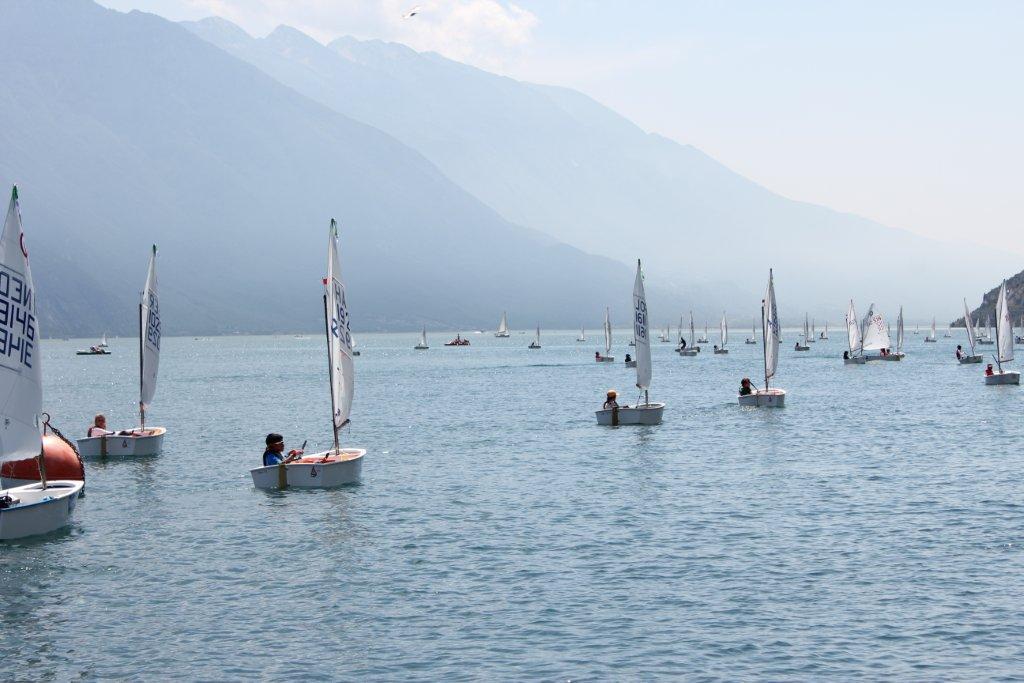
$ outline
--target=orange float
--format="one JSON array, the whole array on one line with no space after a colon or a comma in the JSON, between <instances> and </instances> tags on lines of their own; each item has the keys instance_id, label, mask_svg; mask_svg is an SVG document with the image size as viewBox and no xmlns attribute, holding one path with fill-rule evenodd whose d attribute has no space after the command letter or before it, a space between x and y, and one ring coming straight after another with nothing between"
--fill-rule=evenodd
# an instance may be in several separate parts
<instances>
[{"instance_id":1,"label":"orange float","mask_svg":"<svg viewBox=\"0 0 1024 683\"><path fill-rule=\"evenodd\" d=\"M71 446L56 436L48 434L43 437L43 451L47 477L48 480L66 480L85 481L84 465ZM25 460L6 462L0 466L0 478L5 480L40 481L37 459L33 458Z\"/></svg>"}]
</instances>

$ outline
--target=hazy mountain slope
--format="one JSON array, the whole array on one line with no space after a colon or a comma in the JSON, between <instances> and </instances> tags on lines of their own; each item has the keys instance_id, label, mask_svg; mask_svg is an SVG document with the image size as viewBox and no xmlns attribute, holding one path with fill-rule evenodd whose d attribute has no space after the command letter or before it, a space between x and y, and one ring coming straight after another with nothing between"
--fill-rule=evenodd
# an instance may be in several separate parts
<instances>
[{"instance_id":1,"label":"hazy mountain slope","mask_svg":"<svg viewBox=\"0 0 1024 683\"><path fill-rule=\"evenodd\" d=\"M47 335L131 332L151 241L160 245L160 279L168 333L318 329L323 311L319 304L329 218L336 216L342 227L342 254L355 328L495 325L503 308L520 324L599 319L603 303L617 304L624 319L632 275L628 266L589 255L510 223L449 180L429 161L388 135L314 102L175 24L145 13L116 13L84 0L6 0L0 9L0 71L6 76L0 99L0 187L18 181Z\"/></svg>"},{"instance_id":2,"label":"hazy mountain slope","mask_svg":"<svg viewBox=\"0 0 1024 683\"><path fill-rule=\"evenodd\" d=\"M838 314L849 296L891 307L904 303L911 318L923 318L936 311L952 313L962 292L980 288L993 268L1015 270L1016 258L983 253L981 249L942 244L850 215L783 198L736 174L694 148L646 132L584 95L567 89L521 83L396 44L340 38L327 47L286 26L259 40L218 19L189 24L192 30L303 93L343 113L388 132L433 160L444 173L513 222L532 227L586 250L627 261L639 254L648 259L651 274L660 282L728 284L744 290L743 305L753 309L770 264L777 269L782 309L806 306L823 314Z\"/></svg>"},{"instance_id":3,"label":"hazy mountain slope","mask_svg":"<svg viewBox=\"0 0 1024 683\"><path fill-rule=\"evenodd\" d=\"M1015 326L1020 325L1022 315L1024 315L1024 271L1018 273L1006 279L1007 287L1007 303L1012 321ZM988 322L994 326L996 318L995 309L1001 282L983 294L981 305L971 311L972 319L984 325ZM962 315L950 324L956 326L964 326L964 318ZM972 303L973 297L967 297L968 304Z\"/></svg>"}]
</instances>

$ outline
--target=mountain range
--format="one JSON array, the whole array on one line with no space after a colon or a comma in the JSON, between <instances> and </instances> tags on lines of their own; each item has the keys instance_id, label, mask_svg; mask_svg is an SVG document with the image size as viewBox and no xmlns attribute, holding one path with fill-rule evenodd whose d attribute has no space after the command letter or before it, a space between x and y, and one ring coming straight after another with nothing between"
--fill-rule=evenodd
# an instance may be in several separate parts
<instances>
[{"instance_id":1,"label":"mountain range","mask_svg":"<svg viewBox=\"0 0 1024 683\"><path fill-rule=\"evenodd\" d=\"M159 244L162 310L169 335L316 330L322 323L320 297L329 219L338 218L342 228L341 253L355 330L493 327L506 308L515 327L596 325L608 304L620 323L628 318L634 259L644 258L651 307L659 320L673 320L690 307L701 317L717 316L724 307L744 322L757 309L769 265L775 266L783 314L809 309L820 318L838 318L848 296L871 297L880 305L904 303L910 319L956 310L955 303L999 273L1016 271L1015 258L962 245L946 245L832 210L785 199L732 172L695 148L652 135L582 94L566 89L520 82L399 45L343 37L325 46L287 26L259 39L218 18L182 25L142 12L119 13L85 0L3 0L0 27L0 184L18 183L45 335L131 334L150 243Z\"/></svg>"}]
</instances>

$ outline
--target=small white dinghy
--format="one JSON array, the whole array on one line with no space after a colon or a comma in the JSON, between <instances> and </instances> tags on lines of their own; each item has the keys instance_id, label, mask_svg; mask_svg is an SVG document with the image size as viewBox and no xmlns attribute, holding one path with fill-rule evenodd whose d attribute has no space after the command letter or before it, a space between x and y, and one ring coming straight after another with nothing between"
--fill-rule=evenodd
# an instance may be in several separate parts
<instances>
[{"instance_id":1,"label":"small white dinghy","mask_svg":"<svg viewBox=\"0 0 1024 683\"><path fill-rule=\"evenodd\" d=\"M700 351L700 347L697 345L692 343L695 337L694 321L692 311L691 309L689 317L690 345L684 347L681 340L676 349L680 356L687 357L696 357Z\"/></svg>"},{"instance_id":2,"label":"small white dinghy","mask_svg":"<svg viewBox=\"0 0 1024 683\"><path fill-rule=\"evenodd\" d=\"M957 354L958 363L962 365L967 364L978 364L982 362L982 355L976 352L976 337L969 309L965 298L964 301L965 319L965 330L970 350L969 354L963 353L958 344L958 356Z\"/></svg>"},{"instance_id":3,"label":"small white dinghy","mask_svg":"<svg viewBox=\"0 0 1024 683\"><path fill-rule=\"evenodd\" d=\"M805 343L816 343L816 334L815 319L811 319L810 335L805 341Z\"/></svg>"},{"instance_id":4,"label":"small white dinghy","mask_svg":"<svg viewBox=\"0 0 1024 683\"><path fill-rule=\"evenodd\" d=\"M1008 307L1006 289L1006 282L1004 278L999 291L996 306L996 327L995 331L996 343L996 353L995 358L997 367L993 374L985 374L985 385L1020 385L1020 374L1017 370L1003 370L1003 363L1014 360L1012 323Z\"/></svg>"},{"instance_id":5,"label":"small white dinghy","mask_svg":"<svg viewBox=\"0 0 1024 683\"><path fill-rule=\"evenodd\" d=\"M781 342L779 338L780 329L773 283L773 274L770 268L768 287L765 298L762 302L762 324L765 385L763 389L756 388L749 394L739 394L738 399L739 405L751 407L784 407L786 394L784 389L769 387L769 380L775 376Z\"/></svg>"},{"instance_id":6,"label":"small white dinghy","mask_svg":"<svg viewBox=\"0 0 1024 683\"><path fill-rule=\"evenodd\" d=\"M427 343L425 325L422 330L419 342L413 347L416 350L428 350L429 348Z\"/></svg>"},{"instance_id":7,"label":"small white dinghy","mask_svg":"<svg viewBox=\"0 0 1024 683\"><path fill-rule=\"evenodd\" d=\"M723 315L720 324L720 345L714 346L714 354L728 354L729 352L727 348L728 334L728 325L725 312L723 310Z\"/></svg>"},{"instance_id":8,"label":"small white dinghy","mask_svg":"<svg viewBox=\"0 0 1024 683\"><path fill-rule=\"evenodd\" d=\"M708 330L708 326L705 322L705 329L702 337L697 340L697 344L705 344L709 343ZM692 318L692 310L691 312L691 320Z\"/></svg>"},{"instance_id":9,"label":"small white dinghy","mask_svg":"<svg viewBox=\"0 0 1024 683\"><path fill-rule=\"evenodd\" d=\"M902 361L905 355L902 350L904 339L904 327L903 310L901 305L897 321L896 342L896 352L889 351L885 354L881 354L874 360L891 361Z\"/></svg>"},{"instance_id":10,"label":"small white dinghy","mask_svg":"<svg viewBox=\"0 0 1024 683\"><path fill-rule=\"evenodd\" d=\"M536 330L536 334L535 338L528 346L529 349L541 349L540 338L540 329L538 323Z\"/></svg>"},{"instance_id":11,"label":"small white dinghy","mask_svg":"<svg viewBox=\"0 0 1024 683\"><path fill-rule=\"evenodd\" d=\"M795 351L809 351L809 347L808 342L810 334L809 329L809 320L805 312L805 319L803 327L802 337L804 341L801 344L799 337L795 345Z\"/></svg>"},{"instance_id":12,"label":"small white dinghy","mask_svg":"<svg viewBox=\"0 0 1024 683\"><path fill-rule=\"evenodd\" d=\"M507 318L507 312L503 311L499 326L497 330L493 335L497 338L506 338L510 337Z\"/></svg>"},{"instance_id":13,"label":"small white dinghy","mask_svg":"<svg viewBox=\"0 0 1024 683\"><path fill-rule=\"evenodd\" d=\"M146 427L146 410L151 405L156 390L162 332L155 265L158 249L153 245L144 289L138 311L140 372L140 391L139 404L140 426L132 429L99 436L77 439L77 447L81 457L131 456L151 456L161 453L166 429L162 427Z\"/></svg>"},{"instance_id":14,"label":"small white dinghy","mask_svg":"<svg viewBox=\"0 0 1024 683\"><path fill-rule=\"evenodd\" d=\"M829 339L828 334L828 322L826 321L824 325L824 330L820 334L818 338L821 341L826 341Z\"/></svg>"},{"instance_id":15,"label":"small white dinghy","mask_svg":"<svg viewBox=\"0 0 1024 683\"><path fill-rule=\"evenodd\" d=\"M848 349L843 355L844 365L850 365L865 364L865 359L863 353L863 340L860 326L852 299L851 298L846 317L846 322L848 342Z\"/></svg>"},{"instance_id":16,"label":"small white dinghy","mask_svg":"<svg viewBox=\"0 0 1024 683\"><path fill-rule=\"evenodd\" d=\"M862 323L862 346L863 356L866 361L878 361L885 360L883 349L886 354L891 347L891 340L887 326L882 315L875 312L871 303ZM873 351L878 353L867 353Z\"/></svg>"},{"instance_id":17,"label":"small white dinghy","mask_svg":"<svg viewBox=\"0 0 1024 683\"><path fill-rule=\"evenodd\" d=\"M606 311L603 328L605 344L605 352L603 356L600 352L595 352L595 362L614 362L614 356L610 355L610 351L612 343L612 329L610 319L610 309L606 306Z\"/></svg>"},{"instance_id":18,"label":"small white dinghy","mask_svg":"<svg viewBox=\"0 0 1024 683\"><path fill-rule=\"evenodd\" d=\"M339 430L348 423L354 391L354 367L351 356L351 341L350 322L338 253L336 220L332 219L330 226L328 256L328 275L325 281L324 307L325 317L325 333L328 351L332 414L333 446L330 450L276 465L260 467L250 470L254 485L258 489L309 488L329 488L360 481L362 464L366 450L359 448L340 448L339 443Z\"/></svg>"},{"instance_id":19,"label":"small white dinghy","mask_svg":"<svg viewBox=\"0 0 1024 683\"><path fill-rule=\"evenodd\" d=\"M744 343L748 345L756 345L757 341L756 340L756 319L752 319L752 333L750 337L746 339Z\"/></svg>"},{"instance_id":20,"label":"small white dinghy","mask_svg":"<svg viewBox=\"0 0 1024 683\"><path fill-rule=\"evenodd\" d=\"M634 309L634 332L636 343L636 386L643 394L644 401L632 407L627 406L596 410L597 424L607 426L634 425L659 425L662 421L664 403L650 403L648 394L652 373L649 330L648 326L649 314L647 307L640 261L638 258L637 270L633 293Z\"/></svg>"},{"instance_id":21,"label":"small white dinghy","mask_svg":"<svg viewBox=\"0 0 1024 683\"><path fill-rule=\"evenodd\" d=\"M580 335L576 338L576 342L586 342L585 329L581 325L581 330Z\"/></svg>"},{"instance_id":22,"label":"small white dinghy","mask_svg":"<svg viewBox=\"0 0 1024 683\"><path fill-rule=\"evenodd\" d=\"M924 342L935 343L937 342L936 327L936 321L934 317L931 326L931 330L929 335L925 337Z\"/></svg>"},{"instance_id":23,"label":"small white dinghy","mask_svg":"<svg viewBox=\"0 0 1024 683\"><path fill-rule=\"evenodd\" d=\"M0 394L6 398L0 408L0 423L3 427L0 449L0 463L35 459L39 465L39 482L6 488L0 482L0 540L11 540L50 533L67 526L85 482L66 480L47 480L41 431L42 391L41 355L38 346L40 336L36 297L21 222L17 188L14 186L0 241L0 274L7 286L0 290L0 298L7 314L5 323L0 324L11 352L0 355Z\"/></svg>"},{"instance_id":24,"label":"small white dinghy","mask_svg":"<svg viewBox=\"0 0 1024 683\"><path fill-rule=\"evenodd\" d=\"M975 342L979 345L991 345L995 344L992 334L991 325L991 317L989 316L986 320L986 324L984 328L981 328L981 333ZM976 327L980 327L980 318Z\"/></svg>"}]
</instances>

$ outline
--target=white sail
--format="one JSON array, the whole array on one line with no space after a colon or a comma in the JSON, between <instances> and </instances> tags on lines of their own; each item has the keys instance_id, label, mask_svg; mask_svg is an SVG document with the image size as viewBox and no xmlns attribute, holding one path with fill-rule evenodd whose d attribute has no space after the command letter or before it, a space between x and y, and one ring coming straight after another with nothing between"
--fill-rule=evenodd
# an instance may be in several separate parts
<instances>
[{"instance_id":1,"label":"white sail","mask_svg":"<svg viewBox=\"0 0 1024 683\"><path fill-rule=\"evenodd\" d=\"M901 352L904 341L904 322L902 305L900 307L897 322L896 345L897 354Z\"/></svg>"},{"instance_id":2,"label":"white sail","mask_svg":"<svg viewBox=\"0 0 1024 683\"><path fill-rule=\"evenodd\" d=\"M965 328L971 350L971 355L975 355L976 338L970 311L965 299L964 298L965 322Z\"/></svg>"},{"instance_id":3,"label":"white sail","mask_svg":"<svg viewBox=\"0 0 1024 683\"><path fill-rule=\"evenodd\" d=\"M807 314L805 312L805 319L803 329L803 335L805 340L805 344L806 344L810 334L809 329L809 319Z\"/></svg>"},{"instance_id":4,"label":"white sail","mask_svg":"<svg viewBox=\"0 0 1024 683\"><path fill-rule=\"evenodd\" d=\"M774 288L772 271L770 270L769 282L762 308L762 318L764 342L765 388L768 389L768 380L776 375L780 344L780 332Z\"/></svg>"},{"instance_id":5,"label":"white sail","mask_svg":"<svg viewBox=\"0 0 1024 683\"><path fill-rule=\"evenodd\" d=\"M148 269L147 278L140 305L140 315L139 319L140 329L140 416L143 427L145 423L145 411L149 408L156 391L162 333L155 265L158 249L153 245Z\"/></svg>"},{"instance_id":6,"label":"white sail","mask_svg":"<svg viewBox=\"0 0 1024 683\"><path fill-rule=\"evenodd\" d=\"M848 338L849 352L851 356L863 351L860 326L852 299L851 298L846 318L846 322L848 333Z\"/></svg>"},{"instance_id":7,"label":"white sail","mask_svg":"<svg viewBox=\"0 0 1024 683\"><path fill-rule=\"evenodd\" d=\"M604 323L605 351L605 355L609 355L612 343L612 328L610 320L610 311L608 307L606 307L606 313Z\"/></svg>"},{"instance_id":8,"label":"white sail","mask_svg":"<svg viewBox=\"0 0 1024 683\"><path fill-rule=\"evenodd\" d=\"M690 338L689 343L691 346L696 345L695 338L695 332L693 315L691 310L689 315L690 321L689 327L690 329Z\"/></svg>"},{"instance_id":9,"label":"white sail","mask_svg":"<svg viewBox=\"0 0 1024 683\"><path fill-rule=\"evenodd\" d=\"M338 250L338 231L336 222L333 218L330 223L328 257L328 276L326 280L325 300L327 319L327 338L329 355L333 425L335 437L335 449L338 448L337 431L348 422L354 391L354 367L352 357L352 339L344 285L342 279Z\"/></svg>"},{"instance_id":10,"label":"white sail","mask_svg":"<svg viewBox=\"0 0 1024 683\"><path fill-rule=\"evenodd\" d=\"M863 351L878 350L891 347L891 342L887 327L882 316L874 312L872 303L863 321L862 344Z\"/></svg>"},{"instance_id":11,"label":"white sail","mask_svg":"<svg viewBox=\"0 0 1024 683\"><path fill-rule=\"evenodd\" d=\"M507 312L503 312L498 329L497 334L503 335L508 333Z\"/></svg>"},{"instance_id":12,"label":"white sail","mask_svg":"<svg viewBox=\"0 0 1024 683\"><path fill-rule=\"evenodd\" d=\"M649 388L652 376L650 343L648 322L649 318L640 262L638 258L633 295L634 313L634 332L636 343L636 351L635 355L637 376L636 385L640 390L645 391Z\"/></svg>"},{"instance_id":13,"label":"white sail","mask_svg":"<svg viewBox=\"0 0 1024 683\"><path fill-rule=\"evenodd\" d=\"M105 348L108 347L107 333L106 335L105 331L98 346Z\"/></svg>"},{"instance_id":14,"label":"white sail","mask_svg":"<svg viewBox=\"0 0 1024 683\"><path fill-rule=\"evenodd\" d=\"M934 317L933 318L933 319L931 327L931 337L932 339L936 339L936 321Z\"/></svg>"},{"instance_id":15,"label":"white sail","mask_svg":"<svg viewBox=\"0 0 1024 683\"><path fill-rule=\"evenodd\" d=\"M1007 302L1006 283L1004 279L1000 288L996 306L996 328L997 354L997 363L1001 364L1013 360L1013 329Z\"/></svg>"},{"instance_id":16,"label":"white sail","mask_svg":"<svg viewBox=\"0 0 1024 683\"><path fill-rule=\"evenodd\" d=\"M540 333L539 322L536 328L536 331L535 344L539 346L540 344Z\"/></svg>"},{"instance_id":17,"label":"white sail","mask_svg":"<svg viewBox=\"0 0 1024 683\"><path fill-rule=\"evenodd\" d=\"M726 317L723 310L723 316L720 322L720 348L725 348L728 340L728 329Z\"/></svg>"},{"instance_id":18,"label":"white sail","mask_svg":"<svg viewBox=\"0 0 1024 683\"><path fill-rule=\"evenodd\" d=\"M421 346L427 346L426 332L425 327L425 325L422 329L420 343Z\"/></svg>"},{"instance_id":19,"label":"white sail","mask_svg":"<svg viewBox=\"0 0 1024 683\"><path fill-rule=\"evenodd\" d=\"M6 340L0 355L0 462L33 458L41 453L40 417L42 410L41 356L39 347L40 333L36 312L36 294L30 272L28 254L22 229L17 190L14 186L0 241L0 298L7 313L0 327Z\"/></svg>"}]
</instances>

